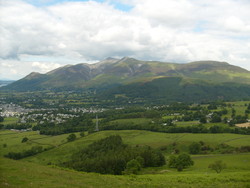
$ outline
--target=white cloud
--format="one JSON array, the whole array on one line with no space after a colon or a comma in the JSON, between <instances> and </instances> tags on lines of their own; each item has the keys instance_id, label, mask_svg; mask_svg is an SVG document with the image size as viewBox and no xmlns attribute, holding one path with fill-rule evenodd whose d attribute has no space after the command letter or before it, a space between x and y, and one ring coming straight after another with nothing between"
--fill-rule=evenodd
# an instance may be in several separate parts
<instances>
[{"instance_id":1,"label":"white cloud","mask_svg":"<svg viewBox=\"0 0 250 188\"><path fill-rule=\"evenodd\" d=\"M141 59L181 62L209 59L224 61L250 69L250 45L250 2L246 0L222 0L218 1L202 0L123 0L115 1L130 5L132 9L127 12L116 10L112 0L108 0L104 3L98 3L93 1L79 2L68 2L39 7L17 0L2 1L0 8L1 15L0 28L0 62L0 77L18 78L32 71L46 72L66 63L75 63L100 60L110 56L120 57L125 56L130 56ZM8 71L9 75L4 75L3 70Z\"/></svg>"},{"instance_id":2,"label":"white cloud","mask_svg":"<svg viewBox=\"0 0 250 188\"><path fill-rule=\"evenodd\" d=\"M40 71L38 72L45 73L49 71L57 68L61 66L60 64L56 63L51 63L45 62L47 63L43 62L44 63L40 62L34 62L32 63L32 67L33 67L40 70Z\"/></svg>"}]
</instances>

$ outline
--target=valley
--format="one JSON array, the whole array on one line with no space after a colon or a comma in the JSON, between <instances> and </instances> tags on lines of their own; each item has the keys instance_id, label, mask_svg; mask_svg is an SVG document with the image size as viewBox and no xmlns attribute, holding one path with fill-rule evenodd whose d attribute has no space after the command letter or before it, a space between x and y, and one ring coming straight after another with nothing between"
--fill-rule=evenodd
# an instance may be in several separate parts
<instances>
[{"instance_id":1,"label":"valley","mask_svg":"<svg viewBox=\"0 0 250 188\"><path fill-rule=\"evenodd\" d=\"M250 101L241 101L237 102L215 103L200 105L171 104L166 106L140 107L126 107L114 109L79 110L78 108L68 110L56 109L50 110L51 114L63 113L68 115L66 122L71 122L72 118L78 121L86 121L86 119L92 119L92 123L88 124L81 124L83 133L76 130L72 130L76 137L72 142L67 139L72 134L71 130L68 134L60 133L58 135L44 134L40 131L31 131L37 126L39 121L35 117L37 112L42 117L49 112L47 108L38 112L34 109L28 112L26 109L19 111L20 115L13 114L13 117L5 117L2 123L4 129L0 131L1 161L1 170L3 173L1 180L3 187L29 187L33 186L50 187L82 187L82 183L86 187L105 187L102 182L106 182L107 187L115 183L117 187L143 187L147 186L159 187L163 187L167 184L170 187L207 187L208 184L218 187L247 187L249 182L249 169L250 160L249 149L250 137L248 132L242 132L248 128L237 128L227 122L210 123L212 117L206 116L207 122L203 124L203 133L197 133L200 129L195 128L201 126L200 120L194 119L190 115L197 111L207 111L206 114L225 111L221 116L221 120L226 119L231 120L235 117L244 117L248 113L248 105ZM70 160L73 154L87 147L97 141L113 135L119 135L125 144L132 148L141 147L150 147L161 152L166 160L166 164L158 167L145 167L140 170L137 175L103 175L91 172L79 172L65 167L61 165ZM194 162L193 166L186 168L180 173L174 168L169 167L169 162L170 156L177 156L182 153L188 153ZM219 174L207 167L212 163L218 160L222 161L226 164L226 168ZM34 117L33 121L30 122L31 128L22 130L18 129L6 130L11 125L16 125L15 128L27 123L29 120L23 117ZM35 152L14 160L8 158L12 156L10 153L21 155L30 151ZM198 151L194 153L189 149L193 143L200 145ZM95 132L96 122L96 114L98 114L99 122L99 131ZM215 126L222 128L218 133L211 132ZM167 133L164 128L171 128L171 133ZM48 130L56 125L49 124ZM105 130L108 125L113 125L108 128L114 130ZM64 177L70 177L71 181L66 180ZM26 120L27 122L20 122L20 119ZM160 131L153 127L161 127ZM186 127L192 127L192 129L182 129ZM85 119L79 114L84 114ZM13 110L13 106L7 110ZM74 117L68 116L73 113ZM236 131L237 134L229 132ZM54 119L49 119L45 121L50 121ZM28 140L23 142L24 138ZM142 130L138 130L139 126ZM205 127L207 131L204 132ZM179 121L173 121L175 119Z\"/></svg>"},{"instance_id":2,"label":"valley","mask_svg":"<svg viewBox=\"0 0 250 188\"><path fill-rule=\"evenodd\" d=\"M80 64L61 67L44 74L32 73L22 79L0 88L0 133L1 187L152 187L217 187L246 188L250 186L250 135L249 123L250 105L250 82L249 71L224 62L208 61L193 62L186 64L176 64L164 62L144 61L126 57L121 59L109 58L95 64Z\"/></svg>"}]
</instances>

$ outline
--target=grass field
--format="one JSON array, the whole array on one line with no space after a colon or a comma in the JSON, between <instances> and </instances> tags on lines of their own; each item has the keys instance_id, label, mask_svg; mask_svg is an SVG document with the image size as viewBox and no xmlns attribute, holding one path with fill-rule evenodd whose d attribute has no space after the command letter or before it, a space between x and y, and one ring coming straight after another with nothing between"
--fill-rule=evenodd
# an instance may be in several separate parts
<instances>
[{"instance_id":1,"label":"grass field","mask_svg":"<svg viewBox=\"0 0 250 188\"><path fill-rule=\"evenodd\" d=\"M1 156L9 152L18 152L29 149L33 146L39 145L43 146L43 148L57 147L59 145L67 142L67 138L68 134L53 136L41 135L37 133L39 132L33 131L29 131L25 132L17 131L3 130L5 131L0 131L0 141L1 153L0 151ZM22 143L22 139L26 136L29 140L25 143ZM6 144L6 147L3 147L4 144Z\"/></svg>"},{"instance_id":2,"label":"grass field","mask_svg":"<svg viewBox=\"0 0 250 188\"><path fill-rule=\"evenodd\" d=\"M154 148L158 148L162 146L170 145L174 142L184 148L194 141L202 141L214 145L224 143L236 147L250 145L250 135L224 134L196 134L182 133L178 134L162 133L134 130L112 131L107 131L97 132L81 138L77 132L77 140L70 142L66 142L67 134L56 136L51 136L39 135L36 131L24 132L5 131L0 131L1 162L0 177L1 182L0 187L95 187L174 187L188 187L192 188L209 187L245 188L250 187L250 153L232 154L194 155L192 157L196 165L186 169L182 172L178 172L174 169L170 168L166 165L158 168L144 168L140 175L120 176L106 175L102 175L94 173L83 173L48 165L46 164L58 164L61 162L66 161L71 158L72 153L86 146L95 141L108 136L118 134L122 137L125 143L131 145L148 145ZM1 157L9 151L20 151L28 149L35 145L42 145L46 147L54 146L54 148L34 156L22 159L17 161ZM221 160L227 164L227 168L218 175L207 166L217 160ZM22 137L29 137L28 143L21 143ZM166 159L170 153L165 153ZM7 143L7 147L2 146Z\"/></svg>"},{"instance_id":3,"label":"grass field","mask_svg":"<svg viewBox=\"0 0 250 188\"><path fill-rule=\"evenodd\" d=\"M47 187L51 188L64 187L84 187L88 188L99 187L107 188L114 187L149 187L147 188L155 187L161 188L165 187L180 188L200 188L205 187L212 188L216 187L217 188L249 188L250 173L249 171L227 172L222 172L220 175L213 172L208 173L200 172L196 172L190 173L187 171L180 173L176 172L172 173L166 172L164 174L144 175L117 176L111 175L103 175L92 173L85 173L62 169L51 166L43 166L38 164L1 158L1 187L40 187Z\"/></svg>"},{"instance_id":4,"label":"grass field","mask_svg":"<svg viewBox=\"0 0 250 188\"><path fill-rule=\"evenodd\" d=\"M4 125L5 125L17 123L18 119L19 118L13 117L8 117L3 119L5 120L2 122L0 123Z\"/></svg>"},{"instance_id":5,"label":"grass field","mask_svg":"<svg viewBox=\"0 0 250 188\"><path fill-rule=\"evenodd\" d=\"M236 111L236 115L243 115L241 116L245 115L245 111L247 108L246 104L247 105L250 104L250 101L239 101L235 102L228 102L225 104L231 104L232 106ZM231 117L232 112L231 114L231 112L232 108L228 108L227 106L226 110L227 109L229 113L225 116L223 117Z\"/></svg>"},{"instance_id":6,"label":"grass field","mask_svg":"<svg viewBox=\"0 0 250 188\"><path fill-rule=\"evenodd\" d=\"M147 124L151 122L153 120L146 118L132 118L128 119L121 119L110 121L113 122L122 123L126 124L124 123L128 124L126 123L142 124Z\"/></svg>"},{"instance_id":7,"label":"grass field","mask_svg":"<svg viewBox=\"0 0 250 188\"><path fill-rule=\"evenodd\" d=\"M53 136L48 136L40 135L36 132L12 133L10 138L11 140L10 142L6 142L8 139L8 135L1 135L0 144L7 143L7 148L2 149L4 155L9 151L20 151L31 148L31 146L35 145L44 144L52 144L55 148L51 150L44 152L33 157L29 157L22 160L25 160L42 164L46 164L51 163L55 164L68 160L71 156L72 153L86 146L94 141L111 135L118 134L122 137L125 143L133 146L140 145L148 145L154 148L158 148L164 146L173 145L171 144L176 143L178 148L182 151L187 151L189 144L195 141L197 142L202 141L212 146L224 143L234 147L244 146L249 145L250 141L250 136L246 135L228 134L201 134L181 133L177 134L163 133L159 133L146 131L128 130L121 131L105 131L94 133L82 138L79 137L79 133L77 133L78 139L75 141L64 144L66 141L67 134L51 137ZM24 136L26 136L30 139L36 142L21 143L21 141ZM7 133L11 131L1 131ZM61 145L58 147L55 146Z\"/></svg>"}]
</instances>

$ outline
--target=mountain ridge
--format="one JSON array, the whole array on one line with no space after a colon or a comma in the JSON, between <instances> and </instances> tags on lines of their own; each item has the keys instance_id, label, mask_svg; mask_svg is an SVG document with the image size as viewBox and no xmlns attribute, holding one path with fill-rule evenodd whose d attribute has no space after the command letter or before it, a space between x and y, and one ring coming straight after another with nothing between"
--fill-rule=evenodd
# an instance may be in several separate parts
<instances>
[{"instance_id":1,"label":"mountain ridge","mask_svg":"<svg viewBox=\"0 0 250 188\"><path fill-rule=\"evenodd\" d=\"M153 61L143 61L128 57L125 57L120 59L112 58L108 58L93 64L82 63L74 65L67 65L48 72L44 74L34 72L19 80L7 86L1 88L1 90L27 91L48 90L86 90L90 89L105 90L105 95L113 96L124 93L132 98L139 96L144 98L142 90L143 90L146 97L149 92L151 97L156 96L160 96L164 98L164 94L173 95L173 99L176 99L173 92L168 91L172 90L180 93L184 96L178 95L180 97L186 96L185 92L191 95L197 95L191 91L191 87L198 92L199 98L202 99L201 95L206 95L206 91L210 94L208 98L217 97L210 90L223 96L223 90L237 94L242 94L237 91L237 87L241 87L243 92L242 96L246 97L250 97L250 71L230 64L226 62L212 61L197 61L184 64L180 64L167 62ZM229 100L230 98L228 94L224 94ZM214 88L216 88L222 91L217 92ZM155 91L159 90L160 95ZM105 98L104 94L100 96ZM177 83L174 85L170 82ZM127 93L128 89L131 93Z\"/></svg>"}]
</instances>

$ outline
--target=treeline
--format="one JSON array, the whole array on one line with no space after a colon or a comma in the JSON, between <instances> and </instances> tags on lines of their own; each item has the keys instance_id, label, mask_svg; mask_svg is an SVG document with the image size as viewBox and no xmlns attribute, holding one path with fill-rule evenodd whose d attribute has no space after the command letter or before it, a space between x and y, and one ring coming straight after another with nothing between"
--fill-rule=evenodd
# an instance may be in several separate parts
<instances>
[{"instance_id":1,"label":"treeline","mask_svg":"<svg viewBox=\"0 0 250 188\"><path fill-rule=\"evenodd\" d=\"M91 172L95 172L105 174L111 174L120 175L130 170L125 168L130 168L131 164L139 165L142 167L150 167L161 166L165 164L165 159L161 152L157 150L154 150L147 146L141 147L131 147L124 144L121 137L117 135L113 136L110 136L106 138L102 139L91 144L87 147L76 153L72 155L72 159L69 161L62 164L63 166L74 169L80 171Z\"/></svg>"},{"instance_id":2,"label":"treeline","mask_svg":"<svg viewBox=\"0 0 250 188\"><path fill-rule=\"evenodd\" d=\"M19 130L24 129L29 129L33 126L30 124L26 124L23 123L19 124L8 124L3 126L2 128L7 129L15 129Z\"/></svg>"},{"instance_id":3,"label":"treeline","mask_svg":"<svg viewBox=\"0 0 250 188\"><path fill-rule=\"evenodd\" d=\"M142 107L129 107L124 109L114 110L108 110L97 115L101 118L103 123L108 123L114 120L120 119L141 118L147 118L156 120L160 123L168 123L170 122L165 122L162 118L165 114L166 116L170 115L173 117L172 120L183 121L198 121L201 123L205 123L209 122L213 123L217 123L221 122L226 123L232 126L238 123L243 123L247 122L248 118L248 110L246 110L245 115L236 115L236 112L234 108L232 108L232 113L231 118L226 118L228 117L222 118L222 116L228 114L229 110L225 108L227 104L220 102L213 102L215 103L210 103L207 107L199 105L190 105L183 103L173 103L169 105L166 105L148 108ZM220 107L220 109L217 108Z\"/></svg>"},{"instance_id":4,"label":"treeline","mask_svg":"<svg viewBox=\"0 0 250 188\"><path fill-rule=\"evenodd\" d=\"M67 133L76 132L89 131L93 129L94 125L92 119L87 115L84 115L70 119L63 123L57 124L49 122L45 122L45 123L34 126L32 130L36 131L39 130L40 132L40 134L49 135L58 135Z\"/></svg>"},{"instance_id":5,"label":"treeline","mask_svg":"<svg viewBox=\"0 0 250 188\"><path fill-rule=\"evenodd\" d=\"M227 133L244 134L249 135L250 133L250 129L242 127L237 127L233 128L216 125L209 127L207 127L201 124L183 127L171 126L167 126L156 124L151 123L147 124L137 124L130 122L132 123L124 123L110 122L112 123L105 124L101 124L100 129L101 130L145 130L157 132L174 133Z\"/></svg>"},{"instance_id":6,"label":"treeline","mask_svg":"<svg viewBox=\"0 0 250 188\"><path fill-rule=\"evenodd\" d=\"M199 142L195 142L191 143L188 147L190 155L191 154L206 154L219 153L223 154L234 153L241 153L250 152L250 146L246 146L236 147L231 146L224 143L218 144L220 145L212 146L202 141Z\"/></svg>"},{"instance_id":7,"label":"treeline","mask_svg":"<svg viewBox=\"0 0 250 188\"><path fill-rule=\"evenodd\" d=\"M122 109L108 110L98 114L99 119L100 118L104 118L106 122L118 119L122 119L139 118L160 118L161 116L161 112L157 110L153 109L147 109L144 107L129 107Z\"/></svg>"},{"instance_id":8,"label":"treeline","mask_svg":"<svg viewBox=\"0 0 250 188\"><path fill-rule=\"evenodd\" d=\"M31 156L35 155L44 151L48 150L48 148L45 148L45 149L41 146L33 146L31 149L20 152L10 152L7 154L3 156L9 158L16 160Z\"/></svg>"}]
</instances>

